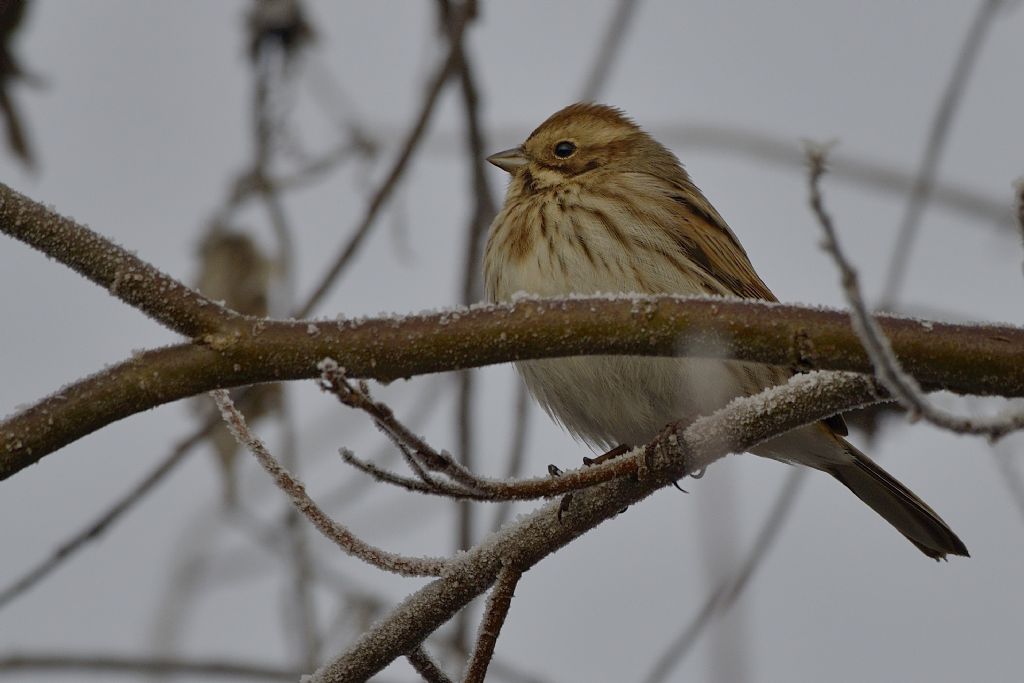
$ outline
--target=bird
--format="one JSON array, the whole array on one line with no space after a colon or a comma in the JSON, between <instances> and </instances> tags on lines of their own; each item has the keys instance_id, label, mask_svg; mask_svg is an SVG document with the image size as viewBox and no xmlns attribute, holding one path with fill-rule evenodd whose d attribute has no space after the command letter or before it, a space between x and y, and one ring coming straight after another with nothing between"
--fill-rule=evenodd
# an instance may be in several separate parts
<instances>
[{"instance_id":1,"label":"bird","mask_svg":"<svg viewBox=\"0 0 1024 683\"><path fill-rule=\"evenodd\" d=\"M697 187L676 156L616 107L586 102L569 105L547 118L517 147L488 156L487 160L510 175L505 201L489 228L483 263L486 297L493 302L509 302L518 295L555 296L613 293L712 295L774 302L778 300L758 275L734 232ZM649 443L671 423L687 423L722 407L735 397L753 395L788 381L795 371L787 367L705 357L646 357L598 355L518 361L516 367L534 399L564 428L594 449L610 449L609 454ZM756 455L825 472L839 481L930 558L945 559L947 555L969 556L964 543L931 507L843 437L848 433L841 415L775 437L750 450Z\"/></svg>"}]
</instances>

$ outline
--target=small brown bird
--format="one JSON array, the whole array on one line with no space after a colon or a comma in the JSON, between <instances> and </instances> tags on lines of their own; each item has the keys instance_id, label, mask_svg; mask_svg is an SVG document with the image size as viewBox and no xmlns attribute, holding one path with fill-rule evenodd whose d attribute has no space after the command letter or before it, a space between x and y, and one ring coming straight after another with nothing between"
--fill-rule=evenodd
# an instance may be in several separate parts
<instances>
[{"instance_id":1,"label":"small brown bird","mask_svg":"<svg viewBox=\"0 0 1024 683\"><path fill-rule=\"evenodd\" d=\"M544 121L521 146L492 155L487 160L512 175L505 202L490 229L484 264L485 289L491 301L508 301L518 292L544 296L605 293L723 295L770 301L777 300L757 274L733 232L692 181L675 156L614 107L583 103L569 106ZM784 367L715 359L591 356L523 361L516 365L535 399L570 432L595 447L638 446L653 440L670 421L690 421L726 405L731 399L786 382L793 372ZM929 506L847 441L844 421L838 417L796 430L755 447L754 454L827 471L929 556L968 555L965 545Z\"/></svg>"},{"instance_id":2,"label":"small brown bird","mask_svg":"<svg viewBox=\"0 0 1024 683\"><path fill-rule=\"evenodd\" d=\"M215 226L204 239L199 247L200 270L197 280L197 288L211 300L220 301L237 312L250 316L265 317L270 313L270 298L276 275L274 264L264 253L255 240L246 233L233 231L222 226ZM220 424L209 434L222 474L222 501L227 508L237 505L237 476L236 469L239 444L224 424ZM267 383L249 387L248 392L246 416L251 424L269 415L280 414L283 400L282 384ZM208 398L202 397L195 400L196 411L206 419L216 412ZM233 399L238 399L241 390L232 390Z\"/></svg>"}]
</instances>

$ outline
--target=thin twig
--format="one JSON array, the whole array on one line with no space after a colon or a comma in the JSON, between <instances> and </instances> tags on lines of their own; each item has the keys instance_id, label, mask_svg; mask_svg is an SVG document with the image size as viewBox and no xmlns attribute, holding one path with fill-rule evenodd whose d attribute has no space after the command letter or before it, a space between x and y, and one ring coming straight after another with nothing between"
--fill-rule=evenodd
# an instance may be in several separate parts
<instances>
[{"instance_id":1,"label":"thin twig","mask_svg":"<svg viewBox=\"0 0 1024 683\"><path fill-rule=\"evenodd\" d=\"M211 392L225 422L238 441L249 450L301 513L307 517L320 532L346 553L380 569L405 576L438 576L448 563L440 558L413 558L387 552L363 542L344 526L334 521L322 511L308 495L303 484L295 479L277 462L258 438L250 432L242 415L234 405L226 391L219 390Z\"/></svg>"},{"instance_id":2,"label":"thin twig","mask_svg":"<svg viewBox=\"0 0 1024 683\"><path fill-rule=\"evenodd\" d=\"M328 173L334 170L343 162L356 157L371 158L376 154L376 147L368 141L356 138L339 142L335 147L314 158L304 162L302 166L291 171L288 174L269 178L267 183L281 190L289 190L300 189L318 180Z\"/></svg>"},{"instance_id":3,"label":"thin twig","mask_svg":"<svg viewBox=\"0 0 1024 683\"><path fill-rule=\"evenodd\" d=\"M832 257L840 272L843 290L851 310L850 316L853 327L870 358L878 379L907 410L911 420L921 418L934 425L958 433L984 435L994 440L1014 431L1024 428L1024 412L1016 411L990 417L962 417L937 407L924 395L918 382L904 370L884 332L867 308L861 292L857 273L841 249L831 217L826 210L820 188L820 180L826 169L827 147L808 145L810 205L824 233L823 249Z\"/></svg>"},{"instance_id":4,"label":"thin twig","mask_svg":"<svg viewBox=\"0 0 1024 683\"><path fill-rule=\"evenodd\" d=\"M1019 459L1016 452L1011 451L1003 442L1003 447L994 447L992 455L997 468L1001 472L1001 477L1019 513L1024 519L1024 479L1018 466ZM1024 177L1014 182L1017 226L1022 243L1024 247ZM1024 272L1024 262L1022 262L1022 272Z\"/></svg>"},{"instance_id":5,"label":"thin twig","mask_svg":"<svg viewBox=\"0 0 1024 683\"><path fill-rule=\"evenodd\" d=\"M457 51L460 88L466 125L466 163L471 181L472 211L467 223L465 254L462 278L462 304L469 305L481 298L480 275L480 263L486 231L496 212L485 164L485 146L479 111L479 95L472 64L459 25L474 20L478 14L476 0L464 0L459 6L447 0L440 0L439 5L441 24L447 36L451 51ZM474 468L474 398L475 376L469 371L462 371L458 377L455 415L456 455L463 466L470 470ZM455 539L456 550L466 550L473 544L475 507L466 501L457 504ZM453 637L458 642L465 642L468 637L468 624L466 612L458 615Z\"/></svg>"},{"instance_id":6,"label":"thin twig","mask_svg":"<svg viewBox=\"0 0 1024 683\"><path fill-rule=\"evenodd\" d=\"M421 481L430 487L438 488L437 482L426 473L425 469L445 474L461 485L471 490L479 490L488 487L486 483L471 472L467 466L458 462L450 453L436 450L420 437L416 435L394 416L393 412L386 404L373 400L365 383L355 386L346 379L343 371L332 359L326 358L319 364L322 372L320 384L323 389L333 394L344 404L363 411L372 416L377 427L395 443Z\"/></svg>"},{"instance_id":7,"label":"thin twig","mask_svg":"<svg viewBox=\"0 0 1024 683\"><path fill-rule=\"evenodd\" d=\"M806 155L797 140L771 133L733 126L705 123L694 123L683 125L653 126L659 140L672 141L686 149L705 149L717 152L731 152L743 156L797 169L802 173L806 171ZM830 157L832 176L877 192L904 197L912 191L916 178L913 174L881 161L838 153ZM930 193L930 202L969 218L988 222L1003 227L1008 227L1012 220L1010 208L998 199L961 185L934 179Z\"/></svg>"},{"instance_id":8,"label":"thin twig","mask_svg":"<svg viewBox=\"0 0 1024 683\"><path fill-rule=\"evenodd\" d=\"M932 191L940 159L948 137L952 121L981 48L994 19L1004 0L981 0L960 51L929 130L928 139L905 210L895 245L892 251L879 308L887 309L894 307L908 269L908 263L920 225L922 216Z\"/></svg>"},{"instance_id":9,"label":"thin twig","mask_svg":"<svg viewBox=\"0 0 1024 683\"><path fill-rule=\"evenodd\" d=\"M604 37L600 43L600 47L581 92L580 100L586 102L593 101L597 98L609 76L614 62L618 56L639 5L639 0L619 0L614 12L607 25Z\"/></svg>"},{"instance_id":10,"label":"thin twig","mask_svg":"<svg viewBox=\"0 0 1024 683\"><path fill-rule=\"evenodd\" d=\"M285 381L319 377L318 362L327 356L336 359L352 377L386 380L516 360L593 354L671 356L688 353L812 369L872 372L871 361L851 326L848 312L743 300L665 295L657 296L575 297L551 300L525 298L509 303L415 315L329 322L250 320L213 346L182 344L136 353L130 359L82 379L0 421L0 479L5 479L65 445L117 420L169 402L221 388L271 381ZM978 395L1023 396L1024 388L1024 329L1009 326L962 325L880 316L878 320L908 370L929 391L941 389ZM704 343L723 335L737 342L728 346Z\"/></svg>"},{"instance_id":11,"label":"thin twig","mask_svg":"<svg viewBox=\"0 0 1024 683\"><path fill-rule=\"evenodd\" d=\"M397 474L381 468L356 456L348 449L343 448L338 451L345 462L382 483L390 484L411 491L425 494L441 496L457 500L493 501L489 495L441 481L425 482L422 477L415 479Z\"/></svg>"},{"instance_id":12,"label":"thin twig","mask_svg":"<svg viewBox=\"0 0 1024 683\"><path fill-rule=\"evenodd\" d=\"M210 678L231 678L272 681L294 681L301 675L300 671L221 660L194 660L167 658L153 658L107 655L25 654L13 654L0 656L0 671L55 671L72 672L77 676L92 673L111 675L174 675Z\"/></svg>"},{"instance_id":13,"label":"thin twig","mask_svg":"<svg viewBox=\"0 0 1024 683\"><path fill-rule=\"evenodd\" d=\"M405 655L407 659L413 667L420 675L426 683L452 683L452 680L429 655L422 644Z\"/></svg>"},{"instance_id":14,"label":"thin twig","mask_svg":"<svg viewBox=\"0 0 1024 683\"><path fill-rule=\"evenodd\" d=\"M510 663L495 656L491 661L489 669L492 679L506 681L510 683L545 683L544 679L520 669L521 662ZM450 638L437 638L436 642L445 648L452 656L457 657L464 661L468 660L470 654L469 650L460 650L454 640Z\"/></svg>"},{"instance_id":15,"label":"thin twig","mask_svg":"<svg viewBox=\"0 0 1024 683\"><path fill-rule=\"evenodd\" d=\"M683 124L674 122L653 122L648 126L658 140L691 153L695 150L705 150L718 154L730 154L792 169L803 175L806 170L806 156L798 140L778 133L718 123L696 122ZM962 184L936 178L932 187L929 203L975 221L989 223L1002 229L1013 229L1013 209L1000 199ZM870 158L837 153L831 159L831 174L837 179L879 193L904 198L910 193L915 181L915 175L891 164ZM461 132L439 131L424 145L424 154L450 156L462 138ZM491 137L499 139L514 139L528 123L523 123L491 128ZM378 138L387 139L396 132L386 126L378 131Z\"/></svg>"},{"instance_id":16,"label":"thin twig","mask_svg":"<svg viewBox=\"0 0 1024 683\"><path fill-rule=\"evenodd\" d=\"M73 556L90 541L96 540L168 475L178 464L220 424L218 419L211 418L197 430L181 440L157 466L105 512L85 527L60 544L50 557L30 569L0 592L0 609L44 579Z\"/></svg>"},{"instance_id":17,"label":"thin twig","mask_svg":"<svg viewBox=\"0 0 1024 683\"><path fill-rule=\"evenodd\" d=\"M451 379L451 374L440 374L426 381L418 382L418 391L411 387L402 400L410 406L406 422L411 430L419 429L443 406L443 402L435 399L441 386L446 385ZM322 499L325 508L336 509L352 504L373 491L373 487L367 487L361 478L351 478L343 481L331 492L324 495ZM383 464L393 462L399 453L388 444L381 444L374 449L371 460Z\"/></svg>"},{"instance_id":18,"label":"thin twig","mask_svg":"<svg viewBox=\"0 0 1024 683\"><path fill-rule=\"evenodd\" d=\"M525 458L527 440L529 432L531 415L531 398L524 382L517 382L516 389L515 411L512 423L513 434L510 443L508 455L505 460L507 468L504 476L505 480L513 480L520 476ZM497 531L506 523L511 513L512 505L509 500L498 505L492 524L492 531Z\"/></svg>"},{"instance_id":19,"label":"thin twig","mask_svg":"<svg viewBox=\"0 0 1024 683\"><path fill-rule=\"evenodd\" d=\"M497 640L508 613L515 589L522 574L520 570L511 565L504 565L500 571L488 598L477 636L476 643L468 665L464 679L464 683L483 683L494 652Z\"/></svg>"},{"instance_id":20,"label":"thin twig","mask_svg":"<svg viewBox=\"0 0 1024 683\"><path fill-rule=\"evenodd\" d=\"M480 260L487 228L496 212L484 166L483 144L478 111L478 98L471 69L464 52L461 62L461 81L467 121L467 157L473 183L474 207L467 226L466 253L463 274L462 302L467 306L480 298ZM458 459L467 468L474 469L474 401L475 376L472 371L464 370L458 375L455 421ZM456 522L456 550L466 550L473 544L475 507L468 502L458 503ZM456 639L465 640L468 635L468 615L464 613L459 615L455 633Z\"/></svg>"},{"instance_id":21,"label":"thin twig","mask_svg":"<svg viewBox=\"0 0 1024 683\"><path fill-rule=\"evenodd\" d=\"M360 222L335 260L303 305L294 313L295 317L306 317L323 298L356 253L373 226L381 210L390 198L403 176L426 131L442 90L461 60L460 40L467 22L463 16L456 22L450 48L445 59L428 85L422 105L393 165L382 183L374 193Z\"/></svg>"},{"instance_id":22,"label":"thin twig","mask_svg":"<svg viewBox=\"0 0 1024 683\"><path fill-rule=\"evenodd\" d=\"M1015 182L1014 186L1016 194L1015 201L1016 226L1018 230L1018 234L1024 248L1024 178L1020 178ZM1024 273L1024 260L1022 260L1022 273Z\"/></svg>"},{"instance_id":23,"label":"thin twig","mask_svg":"<svg viewBox=\"0 0 1024 683\"><path fill-rule=\"evenodd\" d=\"M313 566L311 552L306 534L307 529L301 522L302 516L296 507L290 506L283 525L288 549L287 556L291 573L291 594L286 608L294 612L294 625L287 630L295 635L301 654L301 667L307 671L313 670L318 663L321 641L317 626L316 603L313 592ZM281 410L282 442L282 464L292 470L298 472L298 452L294 418L287 407L288 403L284 399Z\"/></svg>"},{"instance_id":24,"label":"thin twig","mask_svg":"<svg viewBox=\"0 0 1024 683\"><path fill-rule=\"evenodd\" d=\"M470 175L473 206L467 225L467 234L462 287L462 303L468 305L481 299L480 262L487 229L497 212L486 168L486 146L480 116L480 97L472 64L462 40L464 34L456 20L449 22L448 32L451 49L458 50L459 59L458 66L465 119L466 143L466 164ZM467 0L461 14L473 14L471 5L476 0ZM460 13L449 10L446 15L458 17Z\"/></svg>"},{"instance_id":25,"label":"thin twig","mask_svg":"<svg viewBox=\"0 0 1024 683\"><path fill-rule=\"evenodd\" d=\"M1018 450L1004 447L1005 441L1002 445L998 443L992 454L993 459L1010 496L1018 512L1024 520L1024 477L1021 473L1018 465L1021 459Z\"/></svg>"},{"instance_id":26,"label":"thin twig","mask_svg":"<svg viewBox=\"0 0 1024 683\"><path fill-rule=\"evenodd\" d=\"M626 457L612 459L599 465L565 472L557 478L543 477L515 481L487 479L477 476L447 453L435 449L400 422L387 405L373 400L364 386L355 386L346 379L341 368L329 358L321 362L321 388L335 395L343 404L363 411L372 416L377 426L394 441L399 448L411 455L413 464L447 475L454 481L454 485L429 478L422 470L418 470L419 479L415 480L388 472L359 459L346 449L341 449L342 459L380 481L415 491L463 500L491 501L514 500L529 500L559 495L589 487L620 477L638 474L637 460Z\"/></svg>"},{"instance_id":27,"label":"thin twig","mask_svg":"<svg viewBox=\"0 0 1024 683\"><path fill-rule=\"evenodd\" d=\"M257 184L277 242L277 264L284 291L280 297L291 308L295 293L294 245L292 228L289 222L277 187L267 181L277 146L277 137L285 123L276 117L270 101L281 96L283 80L299 49L309 45L308 39L299 41L289 48L287 44L267 37L275 33L263 33L263 39L254 42L253 135L254 158L252 175L259 179ZM300 654L300 667L307 671L314 669L319 661L320 638L317 629L316 609L312 593L312 561L301 514L294 505L288 508L283 527L288 547L291 593L285 609L291 618L286 630L294 635ZM287 396L282 394L278 413L282 429L282 464L298 474L297 438L293 416L288 408ZM307 27L300 3L295 0L290 11L293 26Z\"/></svg>"},{"instance_id":28,"label":"thin twig","mask_svg":"<svg viewBox=\"0 0 1024 683\"><path fill-rule=\"evenodd\" d=\"M557 477L542 477L514 480L490 480L470 475L477 486L471 488L440 481L430 484L384 470L355 456L349 451L342 449L341 454L344 461L381 482L397 486L411 491L461 500L485 502L525 501L549 498L584 489L622 477L636 475L640 466L636 460L626 457L613 459L594 466L571 470L565 470ZM643 449L636 449L633 454Z\"/></svg>"},{"instance_id":29,"label":"thin twig","mask_svg":"<svg viewBox=\"0 0 1024 683\"><path fill-rule=\"evenodd\" d=\"M785 385L769 389L754 397L739 397L714 414L697 420L688 427L665 433L645 449L643 476L622 478L575 494L571 511L559 517L560 502L554 501L494 534L452 560L442 577L427 584L379 621L348 650L331 661L311 676L308 683L365 680L397 658L403 656L493 584L502 568L511 562L524 571L596 526L676 480L703 468L730 452L742 452L775 435L837 413L876 402L879 386L869 378L849 373L809 373L796 375Z\"/></svg>"},{"instance_id":30,"label":"thin twig","mask_svg":"<svg viewBox=\"0 0 1024 683\"><path fill-rule=\"evenodd\" d=\"M645 683L661 683L685 659L701 635L712 622L714 617L724 614L735 602L768 553L793 508L807 472L806 468L794 467L776 496L774 503L746 558L735 573L724 578L706 600L701 608L679 634L665 649L648 675L643 679Z\"/></svg>"}]
</instances>

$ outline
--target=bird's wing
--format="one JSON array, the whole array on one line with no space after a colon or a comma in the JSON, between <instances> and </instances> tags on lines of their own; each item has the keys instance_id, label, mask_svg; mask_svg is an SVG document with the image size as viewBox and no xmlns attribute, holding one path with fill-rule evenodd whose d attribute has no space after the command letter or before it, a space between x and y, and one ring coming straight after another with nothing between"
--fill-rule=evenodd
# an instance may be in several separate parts
<instances>
[{"instance_id":1,"label":"bird's wing","mask_svg":"<svg viewBox=\"0 0 1024 683\"><path fill-rule=\"evenodd\" d=\"M693 262L701 266L709 276L719 281L732 294L739 297L775 302L779 301L755 271L745 251L728 225L698 189L690 182L667 197L678 206L678 233L675 239Z\"/></svg>"},{"instance_id":2,"label":"bird's wing","mask_svg":"<svg viewBox=\"0 0 1024 683\"><path fill-rule=\"evenodd\" d=\"M694 264L699 265L709 277L719 282L732 294L739 297L774 302L779 301L756 272L748 256L729 226L695 185L687 180L677 186L678 192L671 193L668 198L677 205L679 218L676 239L679 246ZM848 434L848 428L842 416L836 415L822 421L831 431L844 436ZM778 366L777 371L779 383L785 383L794 373L790 370Z\"/></svg>"}]
</instances>

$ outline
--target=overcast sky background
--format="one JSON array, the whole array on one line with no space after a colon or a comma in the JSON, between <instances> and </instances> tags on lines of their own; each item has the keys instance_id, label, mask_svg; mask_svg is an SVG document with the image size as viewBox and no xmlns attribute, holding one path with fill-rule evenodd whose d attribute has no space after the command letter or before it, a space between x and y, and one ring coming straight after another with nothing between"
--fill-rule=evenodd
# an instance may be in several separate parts
<instances>
[{"instance_id":1,"label":"overcast sky background","mask_svg":"<svg viewBox=\"0 0 1024 683\"><path fill-rule=\"evenodd\" d=\"M711 148L673 133L689 123L726 125L770 133L798 148L800 138L840 140L838 151L913 170L921 154L931 119L976 6L976 2L739 2L644 0L600 100L621 107L674 150L740 238L765 281L783 301L841 306L837 274L820 249L802 171ZM1018 680L1024 617L1024 524L987 444L920 425L895 424L869 451L940 513L971 549L972 558L932 563L828 476L811 475L784 533L730 617L715 630L725 663L707 637L671 681ZM16 90L40 163L31 174L0 153L0 179L112 238L179 279L194 277L196 244L232 177L249 159L250 74L241 29L246 2L95 0L88 3L37 2L19 46L25 65L46 80L46 88ZM526 573L498 644L498 657L548 681L638 681L704 600L712 577L732 553L745 553L788 470L782 464L739 455L716 464L702 480L683 483L689 495L666 489ZM188 600L169 599L182 612L176 650L191 657L230 657L282 665L291 651L280 618L288 595L274 561L219 515L217 470L207 453L196 453L131 515L37 588L0 612L0 655L14 651L155 653L171 584L195 549L214 545L235 560L211 563L212 583ZM297 291L307 293L357 220L422 100L422 81L441 57L431 2L308 2L319 37L312 69L329 72L354 102L351 113L384 147L375 165L356 165L284 200L297 234ZM458 303L468 200L458 88L449 88L401 191L351 269L316 313L329 316L418 311ZM0 413L8 413L139 349L175 342L177 337L59 265L5 236L0 247ZM0 485L0 587L10 582L142 477L195 422L185 405L171 405L122 421L71 445ZM479 78L490 150L517 145L546 115L577 99L614 2L482 2L482 19L470 29L469 47ZM372 456L383 441L362 416L347 413L308 382L292 386L304 477L314 497L335 495L346 481L353 492L331 512L375 543L403 553L440 554L451 551L453 519L449 504L383 489L347 470L335 455L338 445ZM934 207L927 212L901 300L915 310L936 310L949 319L1021 322L1021 247L1012 227ZM1011 205L1013 180L1024 174L1023 11L1013 6L998 17L978 60L939 169L942 179ZM872 298L878 296L904 200L829 176L825 184L827 203ZM515 375L505 366L479 370L477 462L486 474L500 474L510 432ZM378 390L405 417L437 404L420 430L438 447L454 448L451 377L424 377ZM317 555L352 584L395 601L424 583L366 569L315 537ZM573 467L587 451L535 410L526 471L539 474L551 462ZM337 132L310 99L317 79L297 82L296 130L311 154L336 142ZM243 466L246 504L268 521L281 513L285 501L248 461ZM336 594L318 593L326 657L340 652L351 633L335 624ZM242 222L270 245L265 216L253 209ZM408 665L398 661L386 680L417 681ZM1024 441L1012 436L1000 446L1001 457L1017 457ZM22 675L6 681L79 680L81 676ZM944 405L989 412L997 403L956 403L944 396ZM505 174L490 168L497 200ZM733 542L708 543L731 528ZM278 430L259 429L273 443Z\"/></svg>"}]
</instances>

